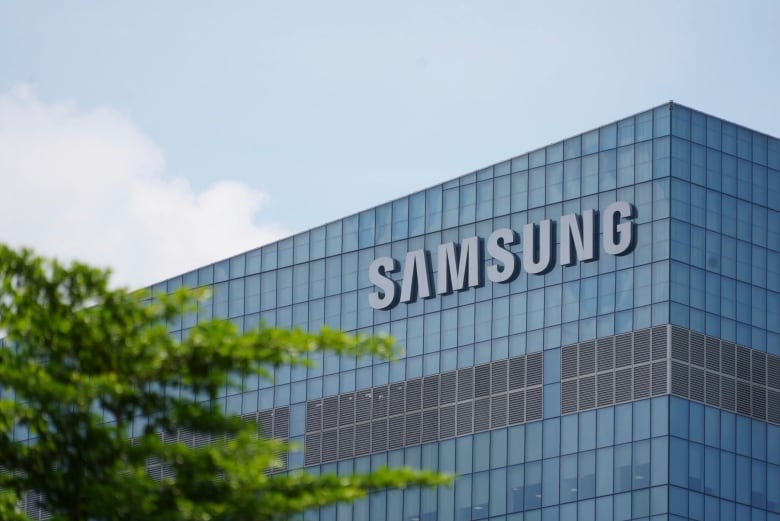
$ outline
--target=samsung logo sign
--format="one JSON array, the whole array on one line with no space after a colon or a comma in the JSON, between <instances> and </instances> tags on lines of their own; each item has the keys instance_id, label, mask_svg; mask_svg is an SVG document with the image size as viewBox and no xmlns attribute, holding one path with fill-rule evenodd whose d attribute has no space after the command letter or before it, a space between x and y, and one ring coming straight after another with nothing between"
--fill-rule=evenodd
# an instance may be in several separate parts
<instances>
[{"instance_id":1,"label":"samsung logo sign","mask_svg":"<svg viewBox=\"0 0 780 521\"><path fill-rule=\"evenodd\" d=\"M558 230L560 265L567 266L597 260L599 252L597 243L599 235L598 211L592 209L584 211L581 215L569 214L561 216L556 225L549 219L523 225L521 240L513 229L505 228L496 230L485 240L476 236L465 239L459 243L451 242L438 245L436 256L436 276L434 281L430 252L421 249L408 252L405 257L400 285L388 275L400 270L399 261L390 257L376 258L369 267L369 280L377 289L368 295L369 305L375 309L390 309L399 302L411 302L483 285L484 253L497 261L485 269L488 280L495 283L506 283L516 278L521 268L533 275L548 273L554 266L554 229ZM630 253L635 246L635 207L626 201L616 201L601 212L602 249L606 254L618 256ZM522 262L508 247L522 240Z\"/></svg>"}]
</instances>

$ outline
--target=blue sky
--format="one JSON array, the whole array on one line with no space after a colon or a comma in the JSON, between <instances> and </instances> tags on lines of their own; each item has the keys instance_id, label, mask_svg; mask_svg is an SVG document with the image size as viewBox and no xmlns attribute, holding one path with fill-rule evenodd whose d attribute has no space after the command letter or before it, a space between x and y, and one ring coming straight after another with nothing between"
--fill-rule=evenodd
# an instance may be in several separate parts
<instances>
[{"instance_id":1,"label":"blue sky","mask_svg":"<svg viewBox=\"0 0 780 521\"><path fill-rule=\"evenodd\" d=\"M721 1L399 2L112 2L85 1L53 2L0 0L0 173L2 177L0 241L30 245L49 255L80 258L115 268L119 283L140 286L358 211L671 100L780 137L780 1Z\"/></svg>"}]
</instances>

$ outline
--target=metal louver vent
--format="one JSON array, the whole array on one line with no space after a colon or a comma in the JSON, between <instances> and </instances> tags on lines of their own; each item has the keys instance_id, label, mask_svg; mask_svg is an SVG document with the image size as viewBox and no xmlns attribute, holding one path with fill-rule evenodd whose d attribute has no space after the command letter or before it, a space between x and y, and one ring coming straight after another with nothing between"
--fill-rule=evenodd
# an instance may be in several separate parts
<instances>
[{"instance_id":1,"label":"metal louver vent","mask_svg":"<svg viewBox=\"0 0 780 521\"><path fill-rule=\"evenodd\" d=\"M357 424L355 431L355 456L365 455L371 452L371 423L365 423L363 424Z\"/></svg>"},{"instance_id":2,"label":"metal louver vent","mask_svg":"<svg viewBox=\"0 0 780 521\"><path fill-rule=\"evenodd\" d=\"M578 346L575 344L561 347L561 375L562 379L574 378L578 376Z\"/></svg>"},{"instance_id":3,"label":"metal louver vent","mask_svg":"<svg viewBox=\"0 0 780 521\"><path fill-rule=\"evenodd\" d=\"M288 455L287 453L282 451L282 452L283 453L279 454L281 469L286 469L288 465Z\"/></svg>"},{"instance_id":4,"label":"metal louver vent","mask_svg":"<svg viewBox=\"0 0 780 521\"><path fill-rule=\"evenodd\" d=\"M506 393L491 397L491 428L495 428L502 427L507 425L507 406L508 402Z\"/></svg>"},{"instance_id":5,"label":"metal louver vent","mask_svg":"<svg viewBox=\"0 0 780 521\"><path fill-rule=\"evenodd\" d=\"M611 373L601 373L596 378L596 406L601 407L615 403L615 374L610 372Z\"/></svg>"},{"instance_id":6,"label":"metal louver vent","mask_svg":"<svg viewBox=\"0 0 780 521\"><path fill-rule=\"evenodd\" d=\"M371 420L372 399L372 392L369 388L356 392L356 399L355 418L357 423ZM307 415L308 413L308 406L307 408Z\"/></svg>"},{"instance_id":7,"label":"metal louver vent","mask_svg":"<svg viewBox=\"0 0 780 521\"><path fill-rule=\"evenodd\" d=\"M611 370L614 368L614 348L613 337L605 337L597 340L596 346L597 358L597 369L599 372Z\"/></svg>"},{"instance_id":8,"label":"metal louver vent","mask_svg":"<svg viewBox=\"0 0 780 521\"><path fill-rule=\"evenodd\" d=\"M751 380L753 384L766 385L767 367L767 354L754 350L752 350L752 363Z\"/></svg>"},{"instance_id":9,"label":"metal louver vent","mask_svg":"<svg viewBox=\"0 0 780 521\"><path fill-rule=\"evenodd\" d=\"M614 404L614 373L609 372L600 374L597 377L597 406L599 407Z\"/></svg>"},{"instance_id":10,"label":"metal louver vent","mask_svg":"<svg viewBox=\"0 0 780 521\"><path fill-rule=\"evenodd\" d=\"M664 359L667 357L667 326L657 326L652 328L652 361Z\"/></svg>"},{"instance_id":11,"label":"metal louver vent","mask_svg":"<svg viewBox=\"0 0 780 521\"><path fill-rule=\"evenodd\" d=\"M720 360L721 356L720 351L720 342L716 339L709 337L707 337L705 344L705 365L708 370L718 372L720 371Z\"/></svg>"},{"instance_id":12,"label":"metal louver vent","mask_svg":"<svg viewBox=\"0 0 780 521\"><path fill-rule=\"evenodd\" d=\"M25 512L29 518L33 518L37 513L37 493L32 491L25 493L23 501L25 505Z\"/></svg>"},{"instance_id":13,"label":"metal louver vent","mask_svg":"<svg viewBox=\"0 0 780 521\"><path fill-rule=\"evenodd\" d=\"M775 389L780 389L780 356L776 355L766 355L766 364L765 368L766 376L766 383L767 387Z\"/></svg>"},{"instance_id":14,"label":"metal louver vent","mask_svg":"<svg viewBox=\"0 0 780 521\"><path fill-rule=\"evenodd\" d=\"M627 368L615 371L615 402L620 403L630 401L632 398L632 367L627 367Z\"/></svg>"},{"instance_id":15,"label":"metal louver vent","mask_svg":"<svg viewBox=\"0 0 780 521\"><path fill-rule=\"evenodd\" d=\"M648 365L634 366L634 399L642 399L650 396L650 366Z\"/></svg>"},{"instance_id":16,"label":"metal louver vent","mask_svg":"<svg viewBox=\"0 0 780 521\"><path fill-rule=\"evenodd\" d=\"M672 368L672 393L756 419L771 421L771 412L772 406L770 390L780 385L780 358L772 354L741 346L696 332L690 332L678 327L672 327L672 333L675 343L673 347L674 362ZM680 340L688 334L688 343L684 343Z\"/></svg>"},{"instance_id":17,"label":"metal louver vent","mask_svg":"<svg viewBox=\"0 0 780 521\"><path fill-rule=\"evenodd\" d=\"M439 411L439 434L441 439L453 437L456 435L455 415L455 405L443 406Z\"/></svg>"},{"instance_id":18,"label":"metal louver vent","mask_svg":"<svg viewBox=\"0 0 780 521\"><path fill-rule=\"evenodd\" d=\"M318 464L320 460L321 433L314 433L305 435L304 452L304 464L307 465Z\"/></svg>"},{"instance_id":19,"label":"metal louver vent","mask_svg":"<svg viewBox=\"0 0 780 521\"><path fill-rule=\"evenodd\" d=\"M481 398L474 401L474 431L477 432L487 430L490 428L490 398Z\"/></svg>"},{"instance_id":20,"label":"metal louver vent","mask_svg":"<svg viewBox=\"0 0 780 521\"><path fill-rule=\"evenodd\" d=\"M389 385L389 414L390 416L401 414L404 412L404 403L405 395L404 382L393 384Z\"/></svg>"},{"instance_id":21,"label":"metal louver vent","mask_svg":"<svg viewBox=\"0 0 780 521\"><path fill-rule=\"evenodd\" d=\"M767 419L771 422L776 424L780 424L780 391L770 390L768 392L768 414Z\"/></svg>"},{"instance_id":22,"label":"metal louver vent","mask_svg":"<svg viewBox=\"0 0 780 521\"><path fill-rule=\"evenodd\" d=\"M576 380L570 380L561 382L561 414L568 414L577 411L578 402L577 389L578 384Z\"/></svg>"},{"instance_id":23,"label":"metal louver vent","mask_svg":"<svg viewBox=\"0 0 780 521\"><path fill-rule=\"evenodd\" d=\"M543 352L537 352L527 356L526 369L526 385L529 387L542 384L543 380Z\"/></svg>"},{"instance_id":24,"label":"metal louver vent","mask_svg":"<svg viewBox=\"0 0 780 521\"><path fill-rule=\"evenodd\" d=\"M690 335L689 363L700 367L704 367L704 335L696 332L691 332Z\"/></svg>"},{"instance_id":25,"label":"metal louver vent","mask_svg":"<svg viewBox=\"0 0 780 521\"><path fill-rule=\"evenodd\" d=\"M353 393L340 395L339 406L339 425L343 426L344 425L353 424L355 421L355 397Z\"/></svg>"},{"instance_id":26,"label":"metal louver vent","mask_svg":"<svg viewBox=\"0 0 780 521\"><path fill-rule=\"evenodd\" d=\"M177 432L161 432L160 437L163 443L172 443L177 441L178 440L178 436Z\"/></svg>"},{"instance_id":27,"label":"metal louver vent","mask_svg":"<svg viewBox=\"0 0 780 521\"><path fill-rule=\"evenodd\" d=\"M425 377L423 384L423 408L437 407L439 399L439 376L437 375Z\"/></svg>"},{"instance_id":28,"label":"metal louver vent","mask_svg":"<svg viewBox=\"0 0 780 521\"><path fill-rule=\"evenodd\" d=\"M289 435L289 407L285 406L274 409L274 429L273 433L275 438L280 439L286 439Z\"/></svg>"},{"instance_id":29,"label":"metal louver vent","mask_svg":"<svg viewBox=\"0 0 780 521\"><path fill-rule=\"evenodd\" d=\"M634 364L649 362L651 358L651 345L650 330L641 330L634 333L634 350L633 354L634 358Z\"/></svg>"},{"instance_id":30,"label":"metal louver vent","mask_svg":"<svg viewBox=\"0 0 780 521\"><path fill-rule=\"evenodd\" d=\"M185 446L189 447L193 447L193 443L194 437L192 432L187 430L180 430L180 442L184 444Z\"/></svg>"},{"instance_id":31,"label":"metal louver vent","mask_svg":"<svg viewBox=\"0 0 780 521\"><path fill-rule=\"evenodd\" d=\"M389 431L388 442L389 449L396 449L404 446L404 439L405 425L404 416L394 417L389 420L388 427Z\"/></svg>"},{"instance_id":32,"label":"metal louver vent","mask_svg":"<svg viewBox=\"0 0 780 521\"><path fill-rule=\"evenodd\" d=\"M750 353L749 349L738 345L736 353L736 359L737 377L744 380L750 380L751 372L750 363Z\"/></svg>"},{"instance_id":33,"label":"metal louver vent","mask_svg":"<svg viewBox=\"0 0 780 521\"><path fill-rule=\"evenodd\" d=\"M525 392L521 390L514 392L509 392L508 398L509 424L521 423L525 421Z\"/></svg>"},{"instance_id":34,"label":"metal louver vent","mask_svg":"<svg viewBox=\"0 0 780 521\"><path fill-rule=\"evenodd\" d=\"M335 428L338 424L338 414L339 396L331 396L323 399L322 420L322 428L325 429Z\"/></svg>"},{"instance_id":35,"label":"metal louver vent","mask_svg":"<svg viewBox=\"0 0 780 521\"><path fill-rule=\"evenodd\" d=\"M160 481L162 478L162 470L160 465L156 465L147 468L146 471L152 480L156 481Z\"/></svg>"},{"instance_id":36,"label":"metal louver vent","mask_svg":"<svg viewBox=\"0 0 780 521\"><path fill-rule=\"evenodd\" d=\"M338 440L338 458L341 459L353 457L354 453L354 426L349 426L347 427L343 427L339 429Z\"/></svg>"},{"instance_id":37,"label":"metal louver vent","mask_svg":"<svg viewBox=\"0 0 780 521\"><path fill-rule=\"evenodd\" d=\"M472 432L472 412L473 402L466 402L457 404L457 435L467 434Z\"/></svg>"},{"instance_id":38,"label":"metal louver vent","mask_svg":"<svg viewBox=\"0 0 780 521\"><path fill-rule=\"evenodd\" d=\"M258 416L259 426L259 434L266 438L269 438L273 436L273 410L265 410L259 412Z\"/></svg>"},{"instance_id":39,"label":"metal louver vent","mask_svg":"<svg viewBox=\"0 0 780 521\"><path fill-rule=\"evenodd\" d=\"M721 407L732 412L736 410L736 382L733 378L722 376L721 379Z\"/></svg>"},{"instance_id":40,"label":"metal louver vent","mask_svg":"<svg viewBox=\"0 0 780 521\"><path fill-rule=\"evenodd\" d=\"M780 357L774 356L773 357L769 357L767 365L768 365L768 379L767 383L770 388L780 389Z\"/></svg>"},{"instance_id":41,"label":"metal louver vent","mask_svg":"<svg viewBox=\"0 0 780 521\"><path fill-rule=\"evenodd\" d=\"M751 388L751 416L761 420L766 420L767 416L766 406L767 402L766 400L767 390L764 386L752 385Z\"/></svg>"},{"instance_id":42,"label":"metal louver vent","mask_svg":"<svg viewBox=\"0 0 780 521\"><path fill-rule=\"evenodd\" d=\"M474 379L475 397L479 398L487 396L491 393L491 385L490 364L481 364L483 365L476 366L474 370Z\"/></svg>"},{"instance_id":43,"label":"metal louver vent","mask_svg":"<svg viewBox=\"0 0 780 521\"><path fill-rule=\"evenodd\" d=\"M373 390L372 418L376 419L386 417L388 413L388 397L387 399L388 390L387 386L373 388Z\"/></svg>"},{"instance_id":44,"label":"metal louver vent","mask_svg":"<svg viewBox=\"0 0 780 521\"><path fill-rule=\"evenodd\" d=\"M583 377L579 382L579 409L582 410L594 408L596 404L595 399L595 376L589 376L587 377Z\"/></svg>"},{"instance_id":45,"label":"metal louver vent","mask_svg":"<svg viewBox=\"0 0 780 521\"><path fill-rule=\"evenodd\" d=\"M595 372L595 341L588 341L586 342L582 342L579 347L579 367L578 372L580 376L586 375Z\"/></svg>"},{"instance_id":46,"label":"metal louver vent","mask_svg":"<svg viewBox=\"0 0 780 521\"><path fill-rule=\"evenodd\" d=\"M421 441L422 427L422 412L415 412L406 416L405 443L406 446L418 445Z\"/></svg>"},{"instance_id":47,"label":"metal louver vent","mask_svg":"<svg viewBox=\"0 0 780 521\"><path fill-rule=\"evenodd\" d=\"M716 407L720 407L720 377L718 374L707 371L705 374L705 403Z\"/></svg>"},{"instance_id":48,"label":"metal louver vent","mask_svg":"<svg viewBox=\"0 0 780 521\"><path fill-rule=\"evenodd\" d=\"M673 360L671 369L672 385L672 393L679 396L687 398L688 396L688 385L689 387L688 369L687 365Z\"/></svg>"},{"instance_id":49,"label":"metal louver vent","mask_svg":"<svg viewBox=\"0 0 780 521\"><path fill-rule=\"evenodd\" d=\"M491 386L493 394L506 392L508 387L508 360L500 360L492 363L492 367L491 376L492 382Z\"/></svg>"},{"instance_id":50,"label":"metal louver vent","mask_svg":"<svg viewBox=\"0 0 780 521\"><path fill-rule=\"evenodd\" d=\"M371 444L371 448L373 452L378 452L387 450L387 419L381 419L372 421Z\"/></svg>"},{"instance_id":51,"label":"metal louver vent","mask_svg":"<svg viewBox=\"0 0 780 521\"><path fill-rule=\"evenodd\" d=\"M456 402L456 372L449 372L441 375L440 386L439 404L448 404Z\"/></svg>"},{"instance_id":52,"label":"metal louver vent","mask_svg":"<svg viewBox=\"0 0 780 521\"><path fill-rule=\"evenodd\" d=\"M523 422L541 419L543 415L543 396L542 385L544 352L531 354L460 369L446 373L409 380L310 401L306 403L306 432L308 446L304 451L304 465L311 465L400 448ZM289 435L289 406L281 410L262 411L261 415L272 419L276 414ZM523 386L507 395L508 390L519 383L535 385L529 389Z\"/></svg>"},{"instance_id":53,"label":"metal louver vent","mask_svg":"<svg viewBox=\"0 0 780 521\"><path fill-rule=\"evenodd\" d=\"M468 368L464 368L457 371L458 378L457 397L458 401L471 400L473 397L473 366Z\"/></svg>"},{"instance_id":54,"label":"metal louver vent","mask_svg":"<svg viewBox=\"0 0 780 521\"><path fill-rule=\"evenodd\" d=\"M698 367L690 367L689 372L689 376L690 380L689 385L689 397L694 400L701 402L704 402L704 370Z\"/></svg>"},{"instance_id":55,"label":"metal louver vent","mask_svg":"<svg viewBox=\"0 0 780 521\"><path fill-rule=\"evenodd\" d=\"M195 448L200 448L204 447L208 445L210 441L210 436L205 433L193 433L193 441L192 446Z\"/></svg>"},{"instance_id":56,"label":"metal louver vent","mask_svg":"<svg viewBox=\"0 0 780 521\"><path fill-rule=\"evenodd\" d=\"M420 410L422 406L422 380L418 378L407 382L406 389L406 410L407 412Z\"/></svg>"},{"instance_id":57,"label":"metal louver vent","mask_svg":"<svg viewBox=\"0 0 780 521\"><path fill-rule=\"evenodd\" d=\"M35 519L38 513L39 508L38 505L39 498L41 495L33 491L25 493L24 499L25 507L25 512L29 518ZM155 478L150 474L153 480Z\"/></svg>"},{"instance_id":58,"label":"metal louver vent","mask_svg":"<svg viewBox=\"0 0 780 521\"><path fill-rule=\"evenodd\" d=\"M525 387L525 375L526 359L523 357L518 357L510 360L509 363L509 389L512 390L520 389Z\"/></svg>"},{"instance_id":59,"label":"metal louver vent","mask_svg":"<svg viewBox=\"0 0 780 521\"><path fill-rule=\"evenodd\" d=\"M322 432L321 449L321 460L324 462L335 461L338 457L338 430L331 430Z\"/></svg>"},{"instance_id":60,"label":"metal louver vent","mask_svg":"<svg viewBox=\"0 0 780 521\"><path fill-rule=\"evenodd\" d=\"M730 376L736 376L736 346L732 343L723 341L721 347L721 372Z\"/></svg>"},{"instance_id":61,"label":"metal louver vent","mask_svg":"<svg viewBox=\"0 0 780 521\"><path fill-rule=\"evenodd\" d=\"M436 409L423 410L422 423L422 443L438 440L439 436L439 411Z\"/></svg>"},{"instance_id":62,"label":"metal louver vent","mask_svg":"<svg viewBox=\"0 0 780 521\"><path fill-rule=\"evenodd\" d=\"M751 409L750 399L751 399L750 385L749 383L737 380L736 406L737 405L736 409L738 414L746 415L746 416L750 415Z\"/></svg>"},{"instance_id":63,"label":"metal louver vent","mask_svg":"<svg viewBox=\"0 0 780 521\"><path fill-rule=\"evenodd\" d=\"M542 419L543 413L543 395L541 387L527 389L526 396L526 420L528 422Z\"/></svg>"},{"instance_id":64,"label":"metal louver vent","mask_svg":"<svg viewBox=\"0 0 780 521\"><path fill-rule=\"evenodd\" d=\"M677 327L672 327L672 346L671 351L672 359L688 363L688 331Z\"/></svg>"},{"instance_id":65,"label":"metal louver vent","mask_svg":"<svg viewBox=\"0 0 780 521\"><path fill-rule=\"evenodd\" d=\"M653 396L655 396L667 393L667 360L662 360L652 363L651 380L651 392Z\"/></svg>"}]
</instances>

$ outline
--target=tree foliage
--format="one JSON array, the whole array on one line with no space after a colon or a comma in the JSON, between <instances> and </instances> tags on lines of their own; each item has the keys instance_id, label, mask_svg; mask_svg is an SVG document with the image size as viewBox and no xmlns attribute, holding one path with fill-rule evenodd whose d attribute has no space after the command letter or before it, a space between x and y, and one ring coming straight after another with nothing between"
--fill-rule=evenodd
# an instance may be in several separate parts
<instances>
[{"instance_id":1,"label":"tree foliage","mask_svg":"<svg viewBox=\"0 0 780 521\"><path fill-rule=\"evenodd\" d=\"M0 463L5 468L0 474L0 519L26 519L18 509L20 497L35 490L43 506L56 520L223 520L227 521L283 519L295 512L340 501L352 501L377 488L435 485L450 482L446 476L410 469L384 469L370 474L346 476L318 475L283 470L281 455L290 448L282 441L257 436L258 425L225 413L216 400L230 387L239 388L244 375L256 374L271 379L273 366L308 364L308 354L319 349L350 356L371 355L393 356L395 346L385 337L357 337L326 329L314 334L265 327L240 334L230 321L198 322L180 342L170 335L165 324L196 308L204 293L186 288L143 303L143 293L109 288L107 272L78 263L66 264L38 257L29 250L15 251L0 244L0 336L4 336L0 357ZM181 429L223 440L198 449L179 442L163 443L159 434ZM154 481L145 469L151 458L168 465L174 476Z\"/></svg>"}]
</instances>

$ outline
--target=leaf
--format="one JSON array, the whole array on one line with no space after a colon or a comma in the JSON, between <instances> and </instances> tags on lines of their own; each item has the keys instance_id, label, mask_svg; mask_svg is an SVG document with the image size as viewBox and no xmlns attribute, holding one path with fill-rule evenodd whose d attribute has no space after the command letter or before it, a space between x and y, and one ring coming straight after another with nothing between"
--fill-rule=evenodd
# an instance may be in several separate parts
<instances>
[{"instance_id":1,"label":"leaf","mask_svg":"<svg viewBox=\"0 0 780 521\"><path fill-rule=\"evenodd\" d=\"M353 501L378 488L450 484L452 477L411 469L382 469L370 474L349 476L315 475L297 471L285 474L280 455L291 448L281 441L257 437L257 425L226 414L218 404L228 387L238 391L247 374L268 380L277 366L309 366L319 351L348 356L396 356L400 351L390 337L353 336L326 328L316 333L263 327L240 334L230 321L199 321L181 341L169 333L166 325L197 309L198 303L210 296L203 290L181 289L167 296L109 288L109 272L75 262L68 265L0 245L0 329L5 335L0 346L0 460L7 472L0 474L0 520L26 519L17 506L26 492L33 491L54 520L226 520L263 520L341 501ZM220 441L198 448L166 439L182 431ZM150 460L170 468L171 476L155 481L146 470Z\"/></svg>"}]
</instances>

